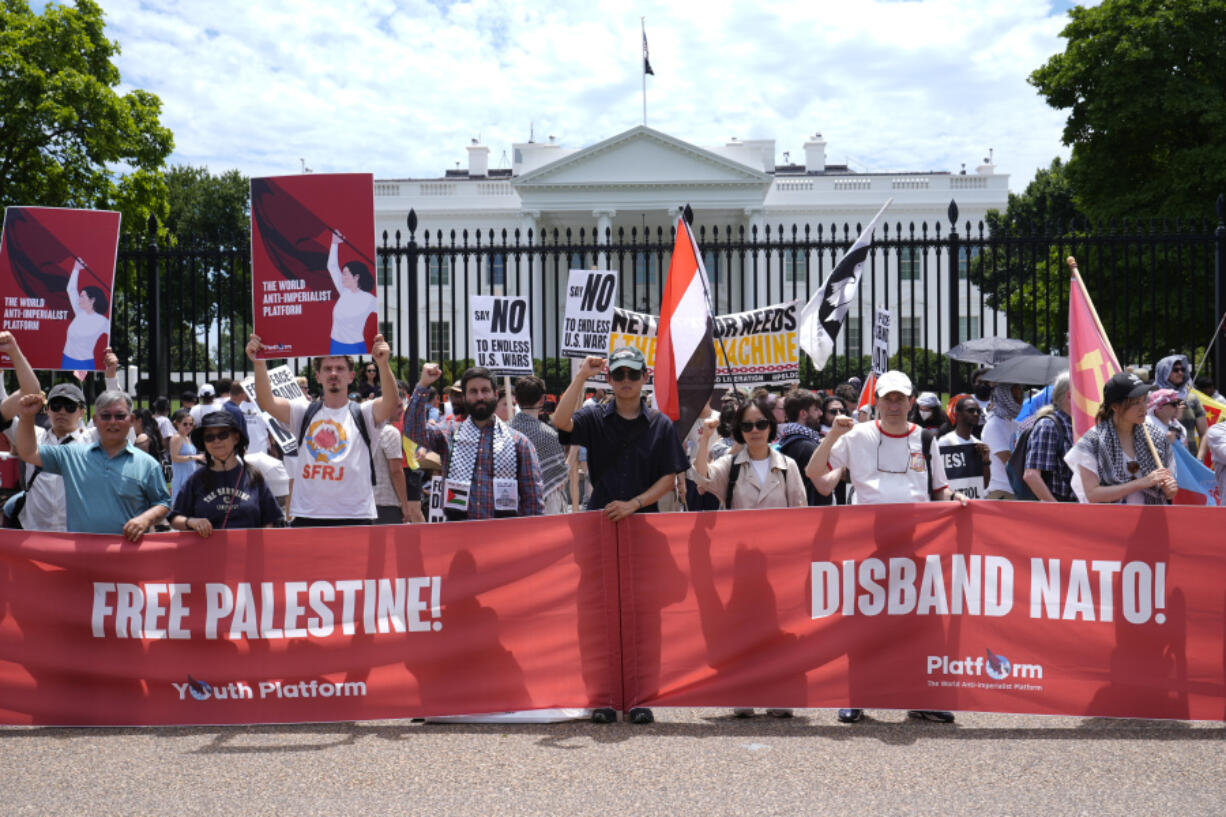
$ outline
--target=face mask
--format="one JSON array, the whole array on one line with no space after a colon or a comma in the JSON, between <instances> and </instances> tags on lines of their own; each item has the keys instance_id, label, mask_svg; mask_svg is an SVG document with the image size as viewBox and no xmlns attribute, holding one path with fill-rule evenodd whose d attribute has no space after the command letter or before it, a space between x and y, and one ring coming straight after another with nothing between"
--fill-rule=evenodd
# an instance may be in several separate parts
<instances>
[{"instance_id":1,"label":"face mask","mask_svg":"<svg viewBox=\"0 0 1226 817\"><path fill-rule=\"evenodd\" d=\"M921 419L926 420L930 419L933 414L933 410L927 409L922 408L917 411Z\"/></svg>"},{"instance_id":2,"label":"face mask","mask_svg":"<svg viewBox=\"0 0 1226 817\"><path fill-rule=\"evenodd\" d=\"M992 391L992 387L988 384L981 383L976 385L973 393L978 400L985 401L990 398Z\"/></svg>"}]
</instances>

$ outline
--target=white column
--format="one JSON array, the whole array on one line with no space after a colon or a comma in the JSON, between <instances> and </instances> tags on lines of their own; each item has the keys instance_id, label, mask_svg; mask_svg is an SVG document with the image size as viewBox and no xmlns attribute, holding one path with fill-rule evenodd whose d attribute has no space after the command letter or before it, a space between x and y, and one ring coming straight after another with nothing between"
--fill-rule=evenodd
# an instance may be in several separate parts
<instances>
[{"instance_id":1,"label":"white column","mask_svg":"<svg viewBox=\"0 0 1226 817\"><path fill-rule=\"evenodd\" d=\"M612 209L593 210L593 217L597 219L595 244L606 245L612 243L612 220L616 215L616 210ZM609 269L609 258L607 253L599 253L596 259L596 264L599 269Z\"/></svg>"}]
</instances>

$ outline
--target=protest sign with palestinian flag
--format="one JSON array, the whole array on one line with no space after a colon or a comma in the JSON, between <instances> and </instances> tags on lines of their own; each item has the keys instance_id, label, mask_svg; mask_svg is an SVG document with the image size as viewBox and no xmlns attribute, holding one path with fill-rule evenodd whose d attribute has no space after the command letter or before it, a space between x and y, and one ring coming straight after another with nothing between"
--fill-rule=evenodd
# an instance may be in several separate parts
<instances>
[{"instance_id":1,"label":"protest sign with palestinian flag","mask_svg":"<svg viewBox=\"0 0 1226 817\"><path fill-rule=\"evenodd\" d=\"M805 306L801 313L798 334L799 345L811 358L815 367L819 371L825 367L834 349L835 341L852 303L856 297L864 263L867 259L874 229L893 199L886 201L826 279L823 285Z\"/></svg>"},{"instance_id":2,"label":"protest sign with palestinian flag","mask_svg":"<svg viewBox=\"0 0 1226 817\"><path fill-rule=\"evenodd\" d=\"M678 216L674 248L664 289L658 326L658 345L654 373L657 408L675 422L679 436L684 437L704 410L714 390L716 359L713 347L714 325L709 305L707 276L696 242L684 216Z\"/></svg>"}]
</instances>

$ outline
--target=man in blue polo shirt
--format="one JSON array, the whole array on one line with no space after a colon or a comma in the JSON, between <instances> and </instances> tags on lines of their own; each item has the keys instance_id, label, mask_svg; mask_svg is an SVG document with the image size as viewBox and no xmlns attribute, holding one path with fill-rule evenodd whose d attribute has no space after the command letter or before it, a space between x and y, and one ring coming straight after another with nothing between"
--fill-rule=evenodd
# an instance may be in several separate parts
<instances>
[{"instance_id":1,"label":"man in blue polo shirt","mask_svg":"<svg viewBox=\"0 0 1226 817\"><path fill-rule=\"evenodd\" d=\"M41 393L22 396L16 442L17 452L22 459L50 474L60 474L64 480L68 532L122 534L133 543L166 516L170 508L170 497L161 468L157 461L128 442L128 433L133 421L132 405L127 393L109 389L96 399L94 419L98 438L94 443L63 446L36 444L34 419L44 403Z\"/></svg>"},{"instance_id":2,"label":"man in blue polo shirt","mask_svg":"<svg viewBox=\"0 0 1226 817\"><path fill-rule=\"evenodd\" d=\"M638 512L657 512L657 501L674 488L676 476L686 471L690 464L671 420L658 411L648 408L642 396L646 367L644 354L635 347L619 347L609 356L608 371L615 400L579 409L586 382L603 369L604 361L601 357L587 357L577 369L572 382L560 398L553 418L560 444L585 446L593 490L588 503L588 510L600 510L615 523ZM634 707L628 714L633 723L651 723L654 719L650 708ZM658 631L658 612L655 616L639 615L639 626ZM592 647L583 636L581 627L580 648L582 652ZM604 720L606 710L597 710L592 718Z\"/></svg>"}]
</instances>

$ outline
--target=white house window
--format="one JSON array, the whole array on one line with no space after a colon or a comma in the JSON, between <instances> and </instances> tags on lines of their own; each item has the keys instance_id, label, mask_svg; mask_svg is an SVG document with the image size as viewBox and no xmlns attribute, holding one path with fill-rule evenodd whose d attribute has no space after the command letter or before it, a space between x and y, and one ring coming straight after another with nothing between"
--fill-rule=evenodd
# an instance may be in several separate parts
<instances>
[{"instance_id":1,"label":"white house window","mask_svg":"<svg viewBox=\"0 0 1226 817\"><path fill-rule=\"evenodd\" d=\"M958 276L960 280L966 280L968 276L970 262L979 256L980 252L980 247L961 247L959 250L959 261Z\"/></svg>"},{"instance_id":2,"label":"white house window","mask_svg":"<svg viewBox=\"0 0 1226 817\"><path fill-rule=\"evenodd\" d=\"M446 286L450 285L449 266L448 259L442 256L428 256L428 284Z\"/></svg>"},{"instance_id":3,"label":"white house window","mask_svg":"<svg viewBox=\"0 0 1226 817\"><path fill-rule=\"evenodd\" d=\"M807 279L807 271L803 254L790 250L783 250L782 255L782 264L785 284L795 284L805 287Z\"/></svg>"},{"instance_id":4,"label":"white house window","mask_svg":"<svg viewBox=\"0 0 1226 817\"><path fill-rule=\"evenodd\" d=\"M959 326L958 333L959 341L962 342L980 337L980 317L977 315L959 317Z\"/></svg>"},{"instance_id":5,"label":"white house window","mask_svg":"<svg viewBox=\"0 0 1226 817\"><path fill-rule=\"evenodd\" d=\"M899 260L899 275L901 281L917 281L921 279L922 273L922 257L918 248L906 247L901 249Z\"/></svg>"},{"instance_id":6,"label":"white house window","mask_svg":"<svg viewBox=\"0 0 1226 817\"><path fill-rule=\"evenodd\" d=\"M847 355L855 360L863 355L863 342L861 326L861 320L858 316L848 315L844 329L847 339Z\"/></svg>"},{"instance_id":7,"label":"white house window","mask_svg":"<svg viewBox=\"0 0 1226 817\"><path fill-rule=\"evenodd\" d=\"M490 283L494 294L501 294L505 293L506 283L506 255L503 253L493 253L489 259Z\"/></svg>"},{"instance_id":8,"label":"white house window","mask_svg":"<svg viewBox=\"0 0 1226 817\"><path fill-rule=\"evenodd\" d=\"M900 323L900 347L921 347L923 344L923 316L914 316L912 317L902 317Z\"/></svg>"},{"instance_id":9,"label":"white house window","mask_svg":"<svg viewBox=\"0 0 1226 817\"><path fill-rule=\"evenodd\" d=\"M429 350L428 355L431 360L442 361L451 359L451 325L449 321L430 321L429 326L429 336L428 340Z\"/></svg>"}]
</instances>

